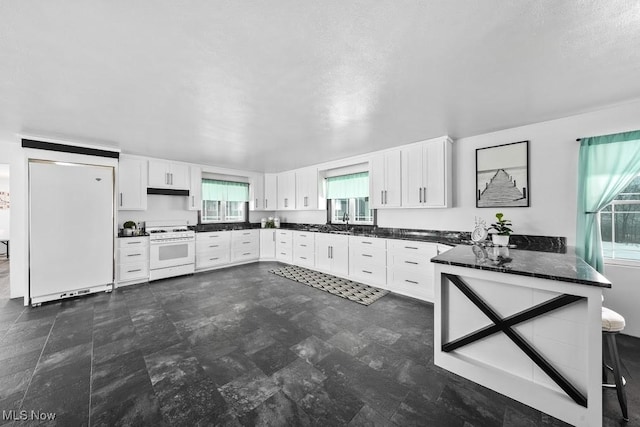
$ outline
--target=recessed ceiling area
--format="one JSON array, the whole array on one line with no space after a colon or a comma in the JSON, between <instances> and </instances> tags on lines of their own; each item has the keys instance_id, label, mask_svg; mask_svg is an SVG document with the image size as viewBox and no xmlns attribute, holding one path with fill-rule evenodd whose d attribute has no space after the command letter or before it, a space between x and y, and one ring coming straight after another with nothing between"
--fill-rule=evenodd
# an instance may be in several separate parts
<instances>
[{"instance_id":1,"label":"recessed ceiling area","mask_svg":"<svg viewBox=\"0 0 640 427\"><path fill-rule=\"evenodd\" d=\"M14 141L18 132L118 147L127 153L249 170L273 172L287 170L444 135L459 138L590 111L640 98L640 2L629 0L562 2L552 0L508 1L411 1L275 0L266 2L142 0L136 1L45 1L3 0L0 5L0 140Z\"/></svg>"}]
</instances>

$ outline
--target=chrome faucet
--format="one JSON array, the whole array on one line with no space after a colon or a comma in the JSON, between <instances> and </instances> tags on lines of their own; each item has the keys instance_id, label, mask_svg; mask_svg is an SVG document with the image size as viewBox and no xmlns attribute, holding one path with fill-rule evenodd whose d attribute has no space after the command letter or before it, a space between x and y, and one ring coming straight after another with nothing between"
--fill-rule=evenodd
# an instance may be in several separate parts
<instances>
[{"instance_id":1,"label":"chrome faucet","mask_svg":"<svg viewBox=\"0 0 640 427\"><path fill-rule=\"evenodd\" d=\"M347 231L349 230L348 225L349 220L349 216L348 212L345 211L343 215L342 221L345 223L345 230Z\"/></svg>"}]
</instances>

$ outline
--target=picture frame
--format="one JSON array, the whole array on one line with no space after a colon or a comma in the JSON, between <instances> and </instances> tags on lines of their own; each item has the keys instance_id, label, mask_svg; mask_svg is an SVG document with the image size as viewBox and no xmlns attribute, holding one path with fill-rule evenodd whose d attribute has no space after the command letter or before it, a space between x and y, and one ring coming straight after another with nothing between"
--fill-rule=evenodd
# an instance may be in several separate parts
<instances>
[{"instance_id":1,"label":"picture frame","mask_svg":"<svg viewBox=\"0 0 640 427\"><path fill-rule=\"evenodd\" d=\"M529 140L476 149L476 208L525 207L530 207L529 164Z\"/></svg>"}]
</instances>

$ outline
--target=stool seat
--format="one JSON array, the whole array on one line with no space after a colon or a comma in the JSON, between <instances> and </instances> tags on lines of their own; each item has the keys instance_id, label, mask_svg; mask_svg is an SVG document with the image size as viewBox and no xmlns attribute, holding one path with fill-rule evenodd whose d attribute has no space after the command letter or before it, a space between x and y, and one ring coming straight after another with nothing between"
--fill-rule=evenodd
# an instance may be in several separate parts
<instances>
[{"instance_id":1,"label":"stool seat","mask_svg":"<svg viewBox=\"0 0 640 427\"><path fill-rule=\"evenodd\" d=\"M623 316L612 310L602 306L602 332L619 332L623 330L625 326L625 320Z\"/></svg>"},{"instance_id":2,"label":"stool seat","mask_svg":"<svg viewBox=\"0 0 640 427\"><path fill-rule=\"evenodd\" d=\"M621 373L621 365L616 340L617 334L625 328L625 321L624 317L612 310L602 306L602 331L603 337L606 337L613 367L608 366L604 361L603 356L603 382L606 381L606 372L605 368L609 369L613 373L615 384L604 383L602 387L611 388L615 388L622 412L623 418L626 422L629 420L628 416L627 401L624 387L625 381Z\"/></svg>"}]
</instances>

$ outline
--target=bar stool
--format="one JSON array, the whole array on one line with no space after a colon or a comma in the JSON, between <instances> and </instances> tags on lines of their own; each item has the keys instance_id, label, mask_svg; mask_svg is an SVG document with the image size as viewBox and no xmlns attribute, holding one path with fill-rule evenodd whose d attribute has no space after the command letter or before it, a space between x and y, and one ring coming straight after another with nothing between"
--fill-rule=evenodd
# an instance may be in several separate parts
<instances>
[{"instance_id":1,"label":"bar stool","mask_svg":"<svg viewBox=\"0 0 640 427\"><path fill-rule=\"evenodd\" d=\"M605 368L613 372L615 384L603 383L604 388L615 388L619 402L621 407L624 420L628 421L627 401L624 386L626 382L621 373L621 367L616 340L616 335L624 329L625 325L625 318L616 312L605 307L602 307L602 332L607 342L613 367L606 365L603 357L603 382L606 380L606 373Z\"/></svg>"}]
</instances>

